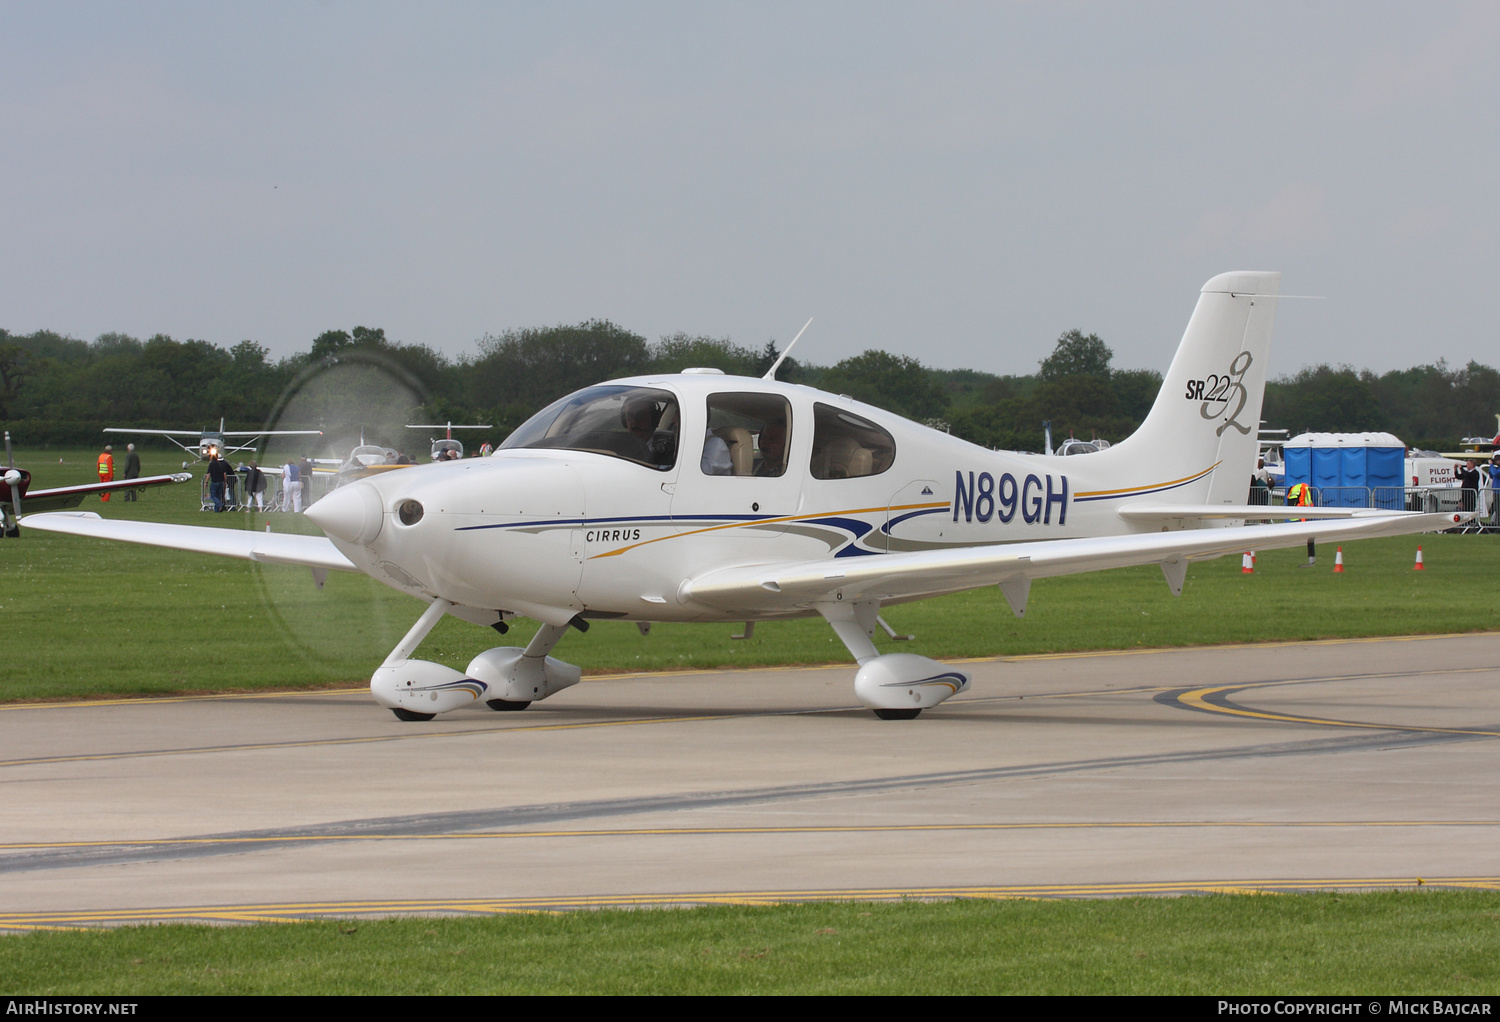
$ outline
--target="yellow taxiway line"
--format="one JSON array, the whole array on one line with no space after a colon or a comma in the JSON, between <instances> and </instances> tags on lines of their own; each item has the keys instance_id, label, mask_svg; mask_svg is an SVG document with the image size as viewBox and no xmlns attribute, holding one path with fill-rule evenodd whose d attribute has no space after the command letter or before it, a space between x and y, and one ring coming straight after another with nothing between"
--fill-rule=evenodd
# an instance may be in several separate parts
<instances>
[{"instance_id":1,"label":"yellow taxiway line","mask_svg":"<svg viewBox=\"0 0 1500 1022\"><path fill-rule=\"evenodd\" d=\"M1180 704L1205 712L1270 721L1348 728L1462 735L1481 737L1500 737L1500 730L1428 726L1404 723L1385 723L1332 719L1256 710L1239 706L1208 702L1214 696L1250 690L1316 682L1358 680L1371 677L1387 677L1391 675L1358 674L1317 679L1293 679L1244 683L1205 687L1184 692L1177 700ZM1427 669L1419 672L1426 675L1489 673L1495 671L1494 667L1476 668Z\"/></svg>"},{"instance_id":2,"label":"yellow taxiway line","mask_svg":"<svg viewBox=\"0 0 1500 1022\"><path fill-rule=\"evenodd\" d=\"M402 917L432 915L483 915L555 912L592 909L685 907L708 905L764 906L808 902L886 902L908 900L1095 898L1205 894L1282 894L1327 891L1385 891L1420 888L1500 890L1500 876L1413 877L1403 876L1281 880L1247 879L1187 881L1154 881L1090 884L823 889L496 898L375 900L296 902L163 908L0 913L0 930L76 929L175 922L206 923L272 923L360 917Z\"/></svg>"}]
</instances>

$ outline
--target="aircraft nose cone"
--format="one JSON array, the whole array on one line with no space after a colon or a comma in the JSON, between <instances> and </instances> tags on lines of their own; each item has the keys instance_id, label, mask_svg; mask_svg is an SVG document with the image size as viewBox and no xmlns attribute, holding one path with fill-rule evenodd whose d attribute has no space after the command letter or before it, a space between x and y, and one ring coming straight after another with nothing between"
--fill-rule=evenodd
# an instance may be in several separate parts
<instances>
[{"instance_id":1,"label":"aircraft nose cone","mask_svg":"<svg viewBox=\"0 0 1500 1022\"><path fill-rule=\"evenodd\" d=\"M370 544L380 534L384 517L381 495L369 482L360 481L334 490L306 509L305 516L331 537L360 545Z\"/></svg>"}]
</instances>

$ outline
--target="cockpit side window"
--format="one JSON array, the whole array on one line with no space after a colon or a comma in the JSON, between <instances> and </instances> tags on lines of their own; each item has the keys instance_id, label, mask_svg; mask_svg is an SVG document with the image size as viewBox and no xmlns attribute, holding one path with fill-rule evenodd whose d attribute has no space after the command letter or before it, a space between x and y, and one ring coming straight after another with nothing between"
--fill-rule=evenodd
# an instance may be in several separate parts
<instances>
[{"instance_id":1,"label":"cockpit side window","mask_svg":"<svg viewBox=\"0 0 1500 1022\"><path fill-rule=\"evenodd\" d=\"M676 398L669 392L652 388L621 386L599 386L577 392L544 408L512 433L498 449L561 449L583 451L618 457L662 472L671 469L676 463L680 417Z\"/></svg>"},{"instance_id":2,"label":"cockpit side window","mask_svg":"<svg viewBox=\"0 0 1500 1022\"><path fill-rule=\"evenodd\" d=\"M845 410L818 402L814 407L814 433L810 472L814 479L838 479L877 475L887 471L894 461L895 443L891 434L870 420Z\"/></svg>"},{"instance_id":3,"label":"cockpit side window","mask_svg":"<svg viewBox=\"0 0 1500 1022\"><path fill-rule=\"evenodd\" d=\"M776 477L785 474L791 422L791 409L788 401L779 395L748 393L723 393L711 395L707 401L707 427L700 467L706 475Z\"/></svg>"}]
</instances>

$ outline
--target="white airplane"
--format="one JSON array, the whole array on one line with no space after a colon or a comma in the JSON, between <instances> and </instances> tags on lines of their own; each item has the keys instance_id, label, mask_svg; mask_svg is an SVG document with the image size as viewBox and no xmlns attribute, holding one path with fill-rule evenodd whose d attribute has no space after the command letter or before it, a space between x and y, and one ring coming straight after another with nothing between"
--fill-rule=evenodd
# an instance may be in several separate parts
<instances>
[{"instance_id":1,"label":"white airplane","mask_svg":"<svg viewBox=\"0 0 1500 1022\"><path fill-rule=\"evenodd\" d=\"M196 454L201 460L208 460L216 454L255 450L257 444L267 436L322 436L322 430L287 430L225 431L223 417L217 431L207 428L200 430L171 430L110 427L102 431L108 433L162 436L180 448L186 453ZM240 441L239 446L230 446L230 439Z\"/></svg>"},{"instance_id":2,"label":"white airplane","mask_svg":"<svg viewBox=\"0 0 1500 1022\"><path fill-rule=\"evenodd\" d=\"M417 424L408 424L406 428L413 429L445 429L445 438L431 440L431 461L454 460L464 458L464 449L462 443L452 437L453 429L489 429L494 428L489 424L455 425L450 420L445 425Z\"/></svg>"},{"instance_id":3,"label":"white airplane","mask_svg":"<svg viewBox=\"0 0 1500 1022\"><path fill-rule=\"evenodd\" d=\"M1019 617L1034 578L1158 562L1173 594L1180 593L1189 561L1247 551L1447 528L1464 515L1247 505L1279 274L1237 271L1207 282L1152 411L1134 436L1083 458L991 451L842 396L778 382L697 370L612 381L562 398L523 423L491 457L427 465L359 480L330 493L306 512L328 538L119 521L74 514L31 516L32 527L310 567L319 580L327 570L359 571L430 605L370 679L373 698L406 721L485 702L496 710L517 710L579 682L581 670L547 655L570 626L586 631L589 620L732 622L823 616L856 660L855 696L883 719L910 718L970 687L968 673L919 655L879 652L872 641L880 606L996 584ZM488 648L461 671L412 656L445 613L504 632L508 619L521 614L542 623L528 646ZM1246 527L1243 519L1300 519Z\"/></svg>"},{"instance_id":4,"label":"white airplane","mask_svg":"<svg viewBox=\"0 0 1500 1022\"><path fill-rule=\"evenodd\" d=\"M31 488L31 473L15 466L10 432L4 431L7 466L0 478L0 535L9 538L19 537L23 503L34 513L77 507L87 496L191 481L192 476L188 472L81 484L40 490Z\"/></svg>"}]
</instances>

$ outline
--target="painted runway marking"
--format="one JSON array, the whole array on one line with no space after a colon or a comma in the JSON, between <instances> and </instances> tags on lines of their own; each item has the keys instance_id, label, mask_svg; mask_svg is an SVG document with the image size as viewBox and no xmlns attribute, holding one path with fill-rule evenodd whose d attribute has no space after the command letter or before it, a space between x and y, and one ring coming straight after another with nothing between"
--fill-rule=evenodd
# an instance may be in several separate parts
<instances>
[{"instance_id":1,"label":"painted runway marking","mask_svg":"<svg viewBox=\"0 0 1500 1022\"><path fill-rule=\"evenodd\" d=\"M1204 894L1286 894L1332 891L1387 891L1422 888L1500 890L1500 876L1412 877L1414 876L1312 879L1253 879L1137 882L1094 884L821 889L491 898L328 901L158 908L0 913L0 930L82 929L172 922L209 924L294 922L315 919L436 915L477 916L522 913L550 913L588 909L688 907L712 905L766 906L816 902L893 902L907 900L1094 898Z\"/></svg>"},{"instance_id":2,"label":"painted runway marking","mask_svg":"<svg viewBox=\"0 0 1500 1022\"><path fill-rule=\"evenodd\" d=\"M1182 707L1204 712L1269 721L1346 728L1486 737L1500 737L1500 730L1488 728L1461 728L1348 720L1255 710L1230 701L1229 696L1234 693L1260 689L1341 681L1396 677L1417 672L1395 672L1381 675L1364 674L1332 677L1322 679L1295 679L1243 683L1206 687L1184 691L1170 701ZM1493 672L1495 668L1462 668L1421 671L1422 676Z\"/></svg>"}]
</instances>

